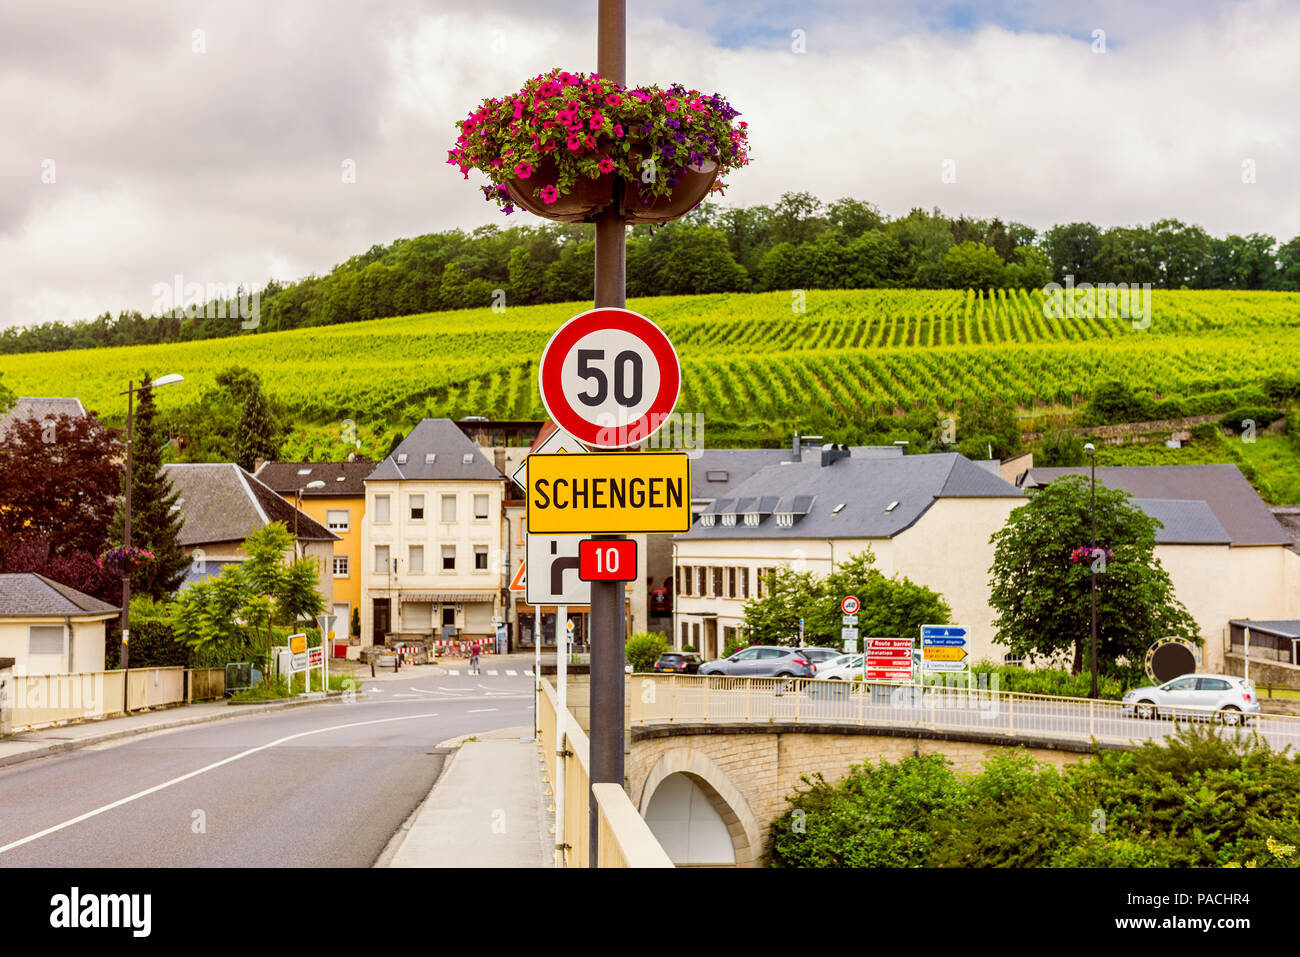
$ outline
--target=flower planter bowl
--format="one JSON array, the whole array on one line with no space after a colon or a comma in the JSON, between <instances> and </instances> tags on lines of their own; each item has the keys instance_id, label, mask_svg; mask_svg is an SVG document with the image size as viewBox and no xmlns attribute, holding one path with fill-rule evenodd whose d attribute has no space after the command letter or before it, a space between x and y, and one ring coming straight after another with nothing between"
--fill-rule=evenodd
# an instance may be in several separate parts
<instances>
[{"instance_id":1,"label":"flower planter bowl","mask_svg":"<svg viewBox=\"0 0 1300 957\"><path fill-rule=\"evenodd\" d=\"M578 178L569 194L560 195L554 203L546 203L533 191L558 183L558 169L554 161L548 158L539 163L527 179L507 177L504 182L512 201L519 207L540 217L562 222L586 222L611 203L613 196L614 174L604 174L595 179Z\"/></svg>"},{"instance_id":2,"label":"flower planter bowl","mask_svg":"<svg viewBox=\"0 0 1300 957\"><path fill-rule=\"evenodd\" d=\"M706 159L700 166L688 166L681 172L678 183L670 195L657 197L642 193L640 179L627 181L622 213L629 224L662 224L679 218L692 210L707 197L719 173L719 166L714 160ZM648 204L642 201L649 198Z\"/></svg>"}]
</instances>

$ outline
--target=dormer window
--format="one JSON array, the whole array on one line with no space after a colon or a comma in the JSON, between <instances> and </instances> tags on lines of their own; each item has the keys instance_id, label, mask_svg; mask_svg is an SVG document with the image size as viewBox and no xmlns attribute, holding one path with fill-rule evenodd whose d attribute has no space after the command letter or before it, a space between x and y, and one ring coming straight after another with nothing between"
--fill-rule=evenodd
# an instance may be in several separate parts
<instances>
[{"instance_id":1,"label":"dormer window","mask_svg":"<svg viewBox=\"0 0 1300 957\"><path fill-rule=\"evenodd\" d=\"M758 513L749 512L745 514L744 520L746 526L758 526L760 523L760 517Z\"/></svg>"},{"instance_id":2,"label":"dormer window","mask_svg":"<svg viewBox=\"0 0 1300 957\"><path fill-rule=\"evenodd\" d=\"M473 453L465 453L462 460L464 465L469 465L473 464L475 457Z\"/></svg>"},{"instance_id":3,"label":"dormer window","mask_svg":"<svg viewBox=\"0 0 1300 957\"><path fill-rule=\"evenodd\" d=\"M714 524L714 513L702 513L700 517L702 527L712 527Z\"/></svg>"},{"instance_id":4,"label":"dormer window","mask_svg":"<svg viewBox=\"0 0 1300 957\"><path fill-rule=\"evenodd\" d=\"M730 527L735 526L736 522L736 517L735 513L727 513L722 516L722 525Z\"/></svg>"},{"instance_id":5,"label":"dormer window","mask_svg":"<svg viewBox=\"0 0 1300 957\"><path fill-rule=\"evenodd\" d=\"M436 460L436 453L426 453L424 461L426 465L433 465Z\"/></svg>"},{"instance_id":6,"label":"dormer window","mask_svg":"<svg viewBox=\"0 0 1300 957\"><path fill-rule=\"evenodd\" d=\"M794 523L794 514L789 512L778 512L776 515L776 522L779 527L792 527Z\"/></svg>"},{"instance_id":7,"label":"dormer window","mask_svg":"<svg viewBox=\"0 0 1300 957\"><path fill-rule=\"evenodd\" d=\"M408 457L406 453L398 453L396 456L396 463L399 465L403 465L407 464Z\"/></svg>"}]
</instances>

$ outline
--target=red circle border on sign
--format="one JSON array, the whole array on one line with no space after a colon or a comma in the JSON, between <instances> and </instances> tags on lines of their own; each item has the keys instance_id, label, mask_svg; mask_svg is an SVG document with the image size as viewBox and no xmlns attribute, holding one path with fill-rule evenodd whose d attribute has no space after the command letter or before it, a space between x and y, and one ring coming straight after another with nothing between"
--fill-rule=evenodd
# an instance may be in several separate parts
<instances>
[{"instance_id":1,"label":"red circle border on sign","mask_svg":"<svg viewBox=\"0 0 1300 957\"><path fill-rule=\"evenodd\" d=\"M583 418L572 406L562 387L562 370L564 359L579 339L593 332L613 328L631 333L647 345L660 368L660 387L646 413L626 426L615 428L624 435L637 435L636 442L643 441L658 431L674 408L680 393L681 377L679 361L673 345L664 332L648 318L625 309L613 307L598 307L573 317L555 332L544 349L539 365L539 386L544 407L555 423L583 443L603 448L621 448L634 442L612 445L599 442L600 434L607 430ZM651 419L659 415L659 423L650 429ZM550 395L558 399L553 405ZM637 434L645 427L644 435Z\"/></svg>"},{"instance_id":2,"label":"red circle border on sign","mask_svg":"<svg viewBox=\"0 0 1300 957\"><path fill-rule=\"evenodd\" d=\"M856 614L861 607L860 602L855 596L846 596L841 603L842 613L849 615ZM851 599L855 606L854 612L849 612L847 606Z\"/></svg>"}]
</instances>

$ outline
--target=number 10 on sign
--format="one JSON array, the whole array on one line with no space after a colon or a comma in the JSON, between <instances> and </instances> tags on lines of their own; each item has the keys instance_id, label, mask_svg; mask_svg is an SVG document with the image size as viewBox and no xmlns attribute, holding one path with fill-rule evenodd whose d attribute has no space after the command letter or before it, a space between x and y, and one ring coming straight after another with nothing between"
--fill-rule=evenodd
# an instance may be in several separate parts
<instances>
[{"instance_id":1,"label":"number 10 on sign","mask_svg":"<svg viewBox=\"0 0 1300 957\"><path fill-rule=\"evenodd\" d=\"M634 581L637 574L637 550L635 540L612 540L586 539L579 543L579 578L584 581Z\"/></svg>"}]
</instances>

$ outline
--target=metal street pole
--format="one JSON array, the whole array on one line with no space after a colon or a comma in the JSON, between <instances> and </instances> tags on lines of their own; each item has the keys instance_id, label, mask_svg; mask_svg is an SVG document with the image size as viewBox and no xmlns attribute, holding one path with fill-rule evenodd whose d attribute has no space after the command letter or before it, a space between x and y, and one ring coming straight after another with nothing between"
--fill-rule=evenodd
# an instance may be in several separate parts
<instances>
[{"instance_id":1,"label":"metal street pole","mask_svg":"<svg viewBox=\"0 0 1300 957\"><path fill-rule=\"evenodd\" d=\"M623 582L600 581L591 583L590 740L589 845L589 866L595 868L598 862L599 813L593 785L612 782L624 787L624 690L625 674ZM616 180L613 202L595 218L594 306L623 308L625 304L625 272L626 226L620 212L623 184ZM626 0L598 0L597 73L621 85L626 83ZM624 537L600 535L597 540L617 540Z\"/></svg>"},{"instance_id":2,"label":"metal street pole","mask_svg":"<svg viewBox=\"0 0 1300 957\"><path fill-rule=\"evenodd\" d=\"M123 534L123 547L129 549L131 544L132 468L132 438L133 400L136 384L129 380L127 393L128 399L128 412L126 424L126 459ZM121 619L121 667L124 673L124 714L128 708L127 687L130 681L126 673L129 666L130 589L129 552L123 555L124 561Z\"/></svg>"},{"instance_id":3,"label":"metal street pole","mask_svg":"<svg viewBox=\"0 0 1300 957\"><path fill-rule=\"evenodd\" d=\"M557 677L557 699L555 741L555 784L554 789L556 866L567 866L565 824L565 796L567 745L567 605L558 605L555 618ZM538 622L540 627L541 616L540 606L538 606ZM540 645L540 633L537 638Z\"/></svg>"},{"instance_id":4,"label":"metal street pole","mask_svg":"<svg viewBox=\"0 0 1300 957\"><path fill-rule=\"evenodd\" d=\"M1090 557L1091 597L1091 666L1092 676L1091 697L1095 700L1098 696L1097 649L1096 574L1096 525L1095 502L1095 448L1091 454L1091 501L1090 505L1091 519L1091 545L1093 553Z\"/></svg>"}]
</instances>

